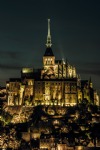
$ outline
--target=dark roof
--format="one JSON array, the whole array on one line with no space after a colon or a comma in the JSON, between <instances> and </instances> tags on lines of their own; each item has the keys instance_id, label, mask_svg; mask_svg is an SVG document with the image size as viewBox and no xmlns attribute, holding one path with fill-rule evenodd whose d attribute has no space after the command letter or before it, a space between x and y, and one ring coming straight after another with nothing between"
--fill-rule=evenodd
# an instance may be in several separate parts
<instances>
[{"instance_id":1,"label":"dark roof","mask_svg":"<svg viewBox=\"0 0 100 150\"><path fill-rule=\"evenodd\" d=\"M60 63L61 65L62 61L63 60L55 60L55 63Z\"/></svg>"},{"instance_id":2,"label":"dark roof","mask_svg":"<svg viewBox=\"0 0 100 150\"><path fill-rule=\"evenodd\" d=\"M82 86L87 85L88 85L88 80L81 80L81 85L84 85Z\"/></svg>"},{"instance_id":3,"label":"dark roof","mask_svg":"<svg viewBox=\"0 0 100 150\"><path fill-rule=\"evenodd\" d=\"M47 47L45 52L44 56L54 56L53 52L51 48L52 47Z\"/></svg>"},{"instance_id":4,"label":"dark roof","mask_svg":"<svg viewBox=\"0 0 100 150\"><path fill-rule=\"evenodd\" d=\"M84 88L86 86L88 86L88 80L81 80L81 87Z\"/></svg>"},{"instance_id":5,"label":"dark roof","mask_svg":"<svg viewBox=\"0 0 100 150\"><path fill-rule=\"evenodd\" d=\"M21 82L21 78L10 78L10 80L9 78L10 82Z\"/></svg>"},{"instance_id":6,"label":"dark roof","mask_svg":"<svg viewBox=\"0 0 100 150\"><path fill-rule=\"evenodd\" d=\"M0 85L0 90L5 89L7 88L5 87L1 87Z\"/></svg>"}]
</instances>

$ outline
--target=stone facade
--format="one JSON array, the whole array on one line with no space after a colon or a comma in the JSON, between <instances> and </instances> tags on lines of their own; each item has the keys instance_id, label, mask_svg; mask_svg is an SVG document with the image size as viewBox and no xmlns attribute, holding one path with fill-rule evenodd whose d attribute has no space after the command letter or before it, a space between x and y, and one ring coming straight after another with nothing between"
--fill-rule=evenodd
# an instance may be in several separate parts
<instances>
[{"instance_id":1,"label":"stone facade","mask_svg":"<svg viewBox=\"0 0 100 150\"><path fill-rule=\"evenodd\" d=\"M91 80L89 81L84 81L80 80L80 76L76 73L76 68L63 59L59 60L56 60L55 55L54 55L51 47L52 43L51 44L50 25L50 20L48 20L48 33L47 38L46 49L43 58L43 68L39 69L27 68L23 68L21 72L21 77L20 79L16 79L14 78L9 80L6 85L7 95L8 101L8 105L12 106L17 105L29 105L27 106L35 105L33 106L40 105L59 105L63 106L63 105L67 106L71 105L75 105L80 102L83 98L86 98L89 102L97 104L99 104L99 99L97 93L94 91Z\"/></svg>"}]
</instances>

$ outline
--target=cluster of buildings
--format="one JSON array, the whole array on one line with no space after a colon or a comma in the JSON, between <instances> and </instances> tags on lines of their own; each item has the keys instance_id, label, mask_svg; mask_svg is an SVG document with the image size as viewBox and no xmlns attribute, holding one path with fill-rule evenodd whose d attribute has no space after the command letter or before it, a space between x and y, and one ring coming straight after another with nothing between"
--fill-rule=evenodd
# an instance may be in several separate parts
<instances>
[{"instance_id":1,"label":"cluster of buildings","mask_svg":"<svg viewBox=\"0 0 100 150\"><path fill-rule=\"evenodd\" d=\"M50 30L50 19L48 19L48 31L47 38L46 49L43 56L43 66L41 69L27 68L22 68L20 78L10 78L6 83L6 89L0 87L0 99L7 99L7 108L4 110L0 109L1 111L0 120L4 131L1 131L0 140L0 148L5 149L9 148L14 149L25 149L27 145L28 149L40 150L81 150L85 149L86 150L91 149L100 148L100 137L99 132L100 112L97 106L100 106L100 102L98 93L93 87L91 79L87 80L81 80L80 76L78 75L74 66L70 65L68 61L63 59L57 61L52 49L52 46ZM92 105L81 105L82 100L88 101L88 104L94 104ZM9 117L7 117L6 113L10 115L11 119L9 122ZM18 140L18 134L20 132L21 136ZM65 107L68 106L76 106L78 107ZM8 126L11 122L12 126ZM2 108L2 102L0 106ZM24 106L30 106L28 107L22 107ZM3 122L5 123L3 126Z\"/></svg>"},{"instance_id":2,"label":"cluster of buildings","mask_svg":"<svg viewBox=\"0 0 100 150\"><path fill-rule=\"evenodd\" d=\"M67 106L71 105L72 106L77 104L81 102L82 99L86 98L89 102L94 104L99 105L99 97L97 93L93 88L92 84L91 79L87 80L81 80L80 76L76 73L76 68L63 59L59 60L56 60L55 56L52 49L51 37L50 30L50 19L48 19L48 30L46 48L45 52L43 56L43 68L39 69L29 68L22 68L21 73L21 78L12 78L7 81L6 85L8 104L10 106L21 105L34 106L42 104L40 105L59 105L63 106L63 105Z\"/></svg>"}]
</instances>

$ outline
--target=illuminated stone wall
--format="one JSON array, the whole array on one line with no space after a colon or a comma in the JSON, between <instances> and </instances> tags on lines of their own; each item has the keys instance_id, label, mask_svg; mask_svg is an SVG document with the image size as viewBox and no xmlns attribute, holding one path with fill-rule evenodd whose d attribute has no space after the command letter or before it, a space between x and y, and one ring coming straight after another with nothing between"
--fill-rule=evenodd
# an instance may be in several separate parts
<instances>
[{"instance_id":1,"label":"illuminated stone wall","mask_svg":"<svg viewBox=\"0 0 100 150\"><path fill-rule=\"evenodd\" d=\"M26 79L26 78L20 82L18 81L13 82L11 81L7 82L6 88L7 92L8 105L10 106L23 105L29 106L38 105L59 105L63 106L63 105L67 106L71 105L72 106L78 104L76 103L80 103L83 98L86 98L90 103L93 98L95 105L99 105L99 97L96 91L94 92L92 88L87 85L82 88L77 86L77 78L61 79L41 79L37 80L33 79ZM90 92L92 89L92 97L93 97L92 99L91 96Z\"/></svg>"},{"instance_id":2,"label":"illuminated stone wall","mask_svg":"<svg viewBox=\"0 0 100 150\"><path fill-rule=\"evenodd\" d=\"M20 105L20 82L16 81L9 81L11 82L7 83L7 95L8 101L8 105L13 105L11 106L16 105Z\"/></svg>"},{"instance_id":3,"label":"illuminated stone wall","mask_svg":"<svg viewBox=\"0 0 100 150\"><path fill-rule=\"evenodd\" d=\"M34 102L35 104L39 104L40 102L40 104L51 105L75 105L77 102L77 89L76 84L77 86L77 80L73 81L75 82L72 81L52 80L51 81L49 80L44 81L46 80L42 81L35 81L35 91Z\"/></svg>"},{"instance_id":4,"label":"illuminated stone wall","mask_svg":"<svg viewBox=\"0 0 100 150\"><path fill-rule=\"evenodd\" d=\"M43 69L41 71L41 78L44 79L42 78L47 79L61 79L65 78L63 79L70 78L76 78L77 76L76 72L76 68L64 62L66 61L62 60L57 60L55 63L55 57L51 57L53 58L46 56L44 57L43 58Z\"/></svg>"}]
</instances>

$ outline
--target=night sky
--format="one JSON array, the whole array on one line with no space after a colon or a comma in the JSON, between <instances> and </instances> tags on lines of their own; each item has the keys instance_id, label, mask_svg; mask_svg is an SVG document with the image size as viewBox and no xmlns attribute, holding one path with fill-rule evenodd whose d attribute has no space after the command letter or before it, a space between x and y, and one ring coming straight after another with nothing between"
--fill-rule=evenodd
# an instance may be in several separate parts
<instances>
[{"instance_id":1,"label":"night sky","mask_svg":"<svg viewBox=\"0 0 100 150\"><path fill-rule=\"evenodd\" d=\"M4 86L7 80L12 77L20 77L20 71L22 67L29 67L38 68L42 67L42 58L44 54L46 48L45 43L46 45L47 29L47 19L50 18L51 20L51 28L52 44L52 49L55 55L56 59L61 59L63 58L68 60L70 64L74 65L77 69L77 73L80 74L82 79L89 79L91 75L91 77L93 82L96 89L100 90L100 0L41 0L0 0L0 85Z\"/></svg>"}]
</instances>

